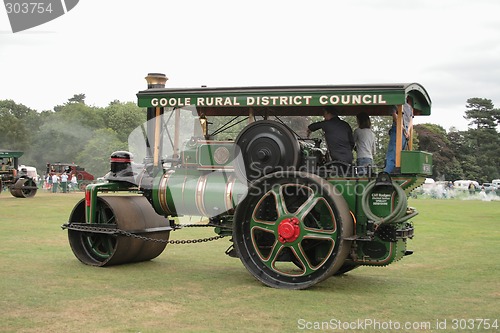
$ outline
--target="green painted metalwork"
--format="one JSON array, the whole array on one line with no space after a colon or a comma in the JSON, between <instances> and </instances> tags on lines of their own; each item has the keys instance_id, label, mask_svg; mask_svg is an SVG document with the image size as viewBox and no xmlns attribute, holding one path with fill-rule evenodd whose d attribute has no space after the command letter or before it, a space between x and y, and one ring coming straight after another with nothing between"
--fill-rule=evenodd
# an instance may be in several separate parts
<instances>
[{"instance_id":1,"label":"green painted metalwork","mask_svg":"<svg viewBox=\"0 0 500 333\"><path fill-rule=\"evenodd\" d=\"M182 153L182 165L195 167L203 169L218 169L232 166L231 162L233 161L234 146L234 142L203 140L191 140L185 144Z\"/></svg>"},{"instance_id":2,"label":"green painted metalwork","mask_svg":"<svg viewBox=\"0 0 500 333\"><path fill-rule=\"evenodd\" d=\"M412 97L415 115L431 115L431 100L424 88L416 83L405 84L215 88L167 89L161 84L137 94L139 106L148 108L148 119L165 112L166 108L187 108L194 115L206 120L205 116L244 116L252 119L257 115L264 119L247 140L261 140L261 144L244 153L250 154L258 150L257 160L268 161L274 157L283 159L291 142L298 145L288 153L296 157L293 161L295 170L275 170L274 165L269 164L272 170L268 173L262 168L262 173L251 179L242 175L234 158L236 141L212 141L206 130L201 137L198 132L185 142L179 142L179 133L171 135L174 155L165 157L155 154L153 167L151 153L146 157L141 175L133 175L128 165L121 165L118 171L108 177L109 183L90 185L86 188L86 223L107 223L104 211L97 206L99 192L139 190L149 201L157 214L163 217L190 215L209 217L219 235L231 235L236 252L246 267L258 280L272 287L295 289L306 288L338 272L343 273L360 265L379 266L388 265L408 254L407 240L413 238L413 218L418 212L409 206L406 197L432 173L432 156L426 152L402 151L399 173L390 176L383 173L367 176L352 171L340 174L332 173L318 147L314 147L290 131L288 142L275 133L286 132L286 125L275 126L269 116L285 115L294 116L321 115L324 108L337 108L342 115L354 115L362 111L371 116L379 115L389 116L389 111L395 106L404 104L408 96ZM114 244L88 243L95 256L111 257ZM176 111L176 125L174 131L179 132L180 117ZM156 147L156 143L150 135L149 147ZM269 141L274 149L267 149Z\"/></svg>"},{"instance_id":3,"label":"green painted metalwork","mask_svg":"<svg viewBox=\"0 0 500 333\"><path fill-rule=\"evenodd\" d=\"M432 154L430 153L419 151L401 151L401 174L418 174L432 176Z\"/></svg>"},{"instance_id":4,"label":"green painted metalwork","mask_svg":"<svg viewBox=\"0 0 500 333\"><path fill-rule=\"evenodd\" d=\"M91 184L87 185L85 192L85 196L86 206L85 204L86 214L85 212L86 223L100 223L95 221L99 220L98 219L97 214L98 214L97 203L97 197L99 192L110 191L118 192L128 190L130 189L130 184L126 184L118 182L108 182L110 183L95 184Z\"/></svg>"},{"instance_id":5,"label":"green painted metalwork","mask_svg":"<svg viewBox=\"0 0 500 333\"><path fill-rule=\"evenodd\" d=\"M301 86L267 87L217 88L171 89L159 88L142 91L137 94L139 107L182 107L193 105L197 107L218 108L278 107L305 107L328 106L374 106L397 105L403 104L406 100L406 96L412 96L415 102L414 108L421 115L430 115L431 100L424 88L415 82L410 84L382 85L349 85L327 86ZM305 110L304 114L312 114L311 110Z\"/></svg>"},{"instance_id":6,"label":"green painted metalwork","mask_svg":"<svg viewBox=\"0 0 500 333\"><path fill-rule=\"evenodd\" d=\"M18 151L14 151L10 150L0 149L0 158L10 158L12 157L17 158L21 157L24 153L25 152Z\"/></svg>"},{"instance_id":7,"label":"green painted metalwork","mask_svg":"<svg viewBox=\"0 0 500 333\"><path fill-rule=\"evenodd\" d=\"M152 192L152 200L153 206L159 215L176 215L216 216L231 210L236 206L239 197L241 197L245 191L245 186L237 180L233 172L211 171L201 171L197 169L187 168L180 168L174 172L166 172L155 180Z\"/></svg>"}]
</instances>

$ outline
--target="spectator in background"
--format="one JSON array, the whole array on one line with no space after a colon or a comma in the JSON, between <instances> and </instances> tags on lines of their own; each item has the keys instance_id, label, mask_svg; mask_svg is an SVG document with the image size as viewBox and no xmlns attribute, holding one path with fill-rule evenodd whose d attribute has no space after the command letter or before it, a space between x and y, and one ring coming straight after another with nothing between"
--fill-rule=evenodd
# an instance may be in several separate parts
<instances>
[{"instance_id":1,"label":"spectator in background","mask_svg":"<svg viewBox=\"0 0 500 333\"><path fill-rule=\"evenodd\" d=\"M65 171L64 174L63 172L60 178L61 186L61 188L63 193L67 193L68 183L68 175Z\"/></svg>"},{"instance_id":2,"label":"spectator in background","mask_svg":"<svg viewBox=\"0 0 500 333\"><path fill-rule=\"evenodd\" d=\"M474 195L475 193L475 189L476 191L475 185L471 182L470 181L468 188L468 190L470 195Z\"/></svg>"},{"instance_id":3,"label":"spectator in background","mask_svg":"<svg viewBox=\"0 0 500 333\"><path fill-rule=\"evenodd\" d=\"M76 191L78 188L78 183L76 175L73 173L71 177L71 186L73 191Z\"/></svg>"},{"instance_id":4,"label":"spectator in background","mask_svg":"<svg viewBox=\"0 0 500 333\"><path fill-rule=\"evenodd\" d=\"M56 193L59 183L59 179L60 179L56 172L51 176L52 182L52 193Z\"/></svg>"},{"instance_id":5,"label":"spectator in background","mask_svg":"<svg viewBox=\"0 0 500 333\"><path fill-rule=\"evenodd\" d=\"M46 176L45 181L45 189L48 191L50 191L52 187L52 177L50 173Z\"/></svg>"}]
</instances>

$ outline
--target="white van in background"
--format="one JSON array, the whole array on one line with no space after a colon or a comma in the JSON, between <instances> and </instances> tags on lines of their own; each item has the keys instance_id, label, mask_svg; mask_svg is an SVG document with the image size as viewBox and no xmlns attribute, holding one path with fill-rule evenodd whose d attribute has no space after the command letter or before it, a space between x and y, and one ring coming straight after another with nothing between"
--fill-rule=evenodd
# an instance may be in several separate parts
<instances>
[{"instance_id":1,"label":"white van in background","mask_svg":"<svg viewBox=\"0 0 500 333\"><path fill-rule=\"evenodd\" d=\"M494 179L493 181L492 179L492 184L498 188L500 188L500 179Z\"/></svg>"},{"instance_id":2,"label":"white van in background","mask_svg":"<svg viewBox=\"0 0 500 333\"><path fill-rule=\"evenodd\" d=\"M474 185L475 189L480 189L480 186L478 182L477 181L467 180L458 180L453 183L455 189L468 190L471 183Z\"/></svg>"},{"instance_id":3,"label":"white van in background","mask_svg":"<svg viewBox=\"0 0 500 333\"><path fill-rule=\"evenodd\" d=\"M27 176L35 180L36 181L38 181L38 178L37 169L34 167L22 165L19 165L18 168L18 174L21 175L24 171L27 175Z\"/></svg>"}]
</instances>

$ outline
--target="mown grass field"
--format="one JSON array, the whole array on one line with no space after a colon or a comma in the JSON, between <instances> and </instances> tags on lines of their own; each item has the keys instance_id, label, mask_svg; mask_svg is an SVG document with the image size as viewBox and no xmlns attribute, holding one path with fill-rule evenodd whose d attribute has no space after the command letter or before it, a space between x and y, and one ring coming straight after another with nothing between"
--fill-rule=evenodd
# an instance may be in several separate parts
<instances>
[{"instance_id":1,"label":"mown grass field","mask_svg":"<svg viewBox=\"0 0 500 333\"><path fill-rule=\"evenodd\" d=\"M474 330L453 330L453 319L489 319L490 323L497 319L500 326L500 205L500 201L411 199L410 204L421 212L415 219L416 235L408 247L416 253L386 268L362 267L342 276L331 278L311 289L300 291L277 290L263 286L250 275L239 261L223 254L229 244L228 238L209 243L182 245L169 245L159 257L152 261L107 268L96 268L83 265L74 256L68 244L66 231L61 230L73 207L83 197L82 193L61 194L39 193L32 199L18 199L5 192L0 195L0 332L292 332L311 331L320 324L325 331L350 332L354 330L335 330L335 323L369 323L372 319L373 326L357 326L359 332L390 331L376 324L395 327L396 323L408 323L422 329L405 329L406 332L431 332L484 331L476 321ZM214 235L211 229L192 228L173 232L170 239L198 238ZM437 330L437 320L442 326L446 319L446 329Z\"/></svg>"}]
</instances>

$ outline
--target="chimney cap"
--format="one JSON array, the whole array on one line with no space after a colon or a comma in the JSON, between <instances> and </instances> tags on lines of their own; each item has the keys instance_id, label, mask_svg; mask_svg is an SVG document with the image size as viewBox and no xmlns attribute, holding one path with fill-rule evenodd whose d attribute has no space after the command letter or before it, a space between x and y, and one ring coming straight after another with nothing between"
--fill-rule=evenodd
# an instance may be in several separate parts
<instances>
[{"instance_id":1,"label":"chimney cap","mask_svg":"<svg viewBox=\"0 0 500 333\"><path fill-rule=\"evenodd\" d=\"M148 84L148 88L156 88L165 87L166 82L168 79L165 74L161 73L148 73L148 74L145 78Z\"/></svg>"}]
</instances>

